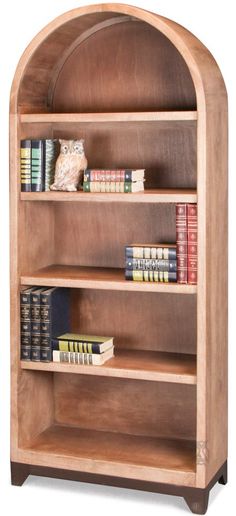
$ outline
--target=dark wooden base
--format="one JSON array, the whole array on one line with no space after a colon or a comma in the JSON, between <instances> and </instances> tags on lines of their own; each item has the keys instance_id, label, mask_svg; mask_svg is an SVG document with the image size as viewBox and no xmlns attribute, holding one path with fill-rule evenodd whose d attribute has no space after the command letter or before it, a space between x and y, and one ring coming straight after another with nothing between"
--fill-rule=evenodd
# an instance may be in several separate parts
<instances>
[{"instance_id":1,"label":"dark wooden base","mask_svg":"<svg viewBox=\"0 0 236 516\"><path fill-rule=\"evenodd\" d=\"M12 485L21 486L29 475L42 476L91 483L121 487L178 496L183 497L191 511L196 514L205 514L207 510L210 490L216 482L226 485L227 481L227 460L218 471L206 488L193 488L189 487L135 480L95 474L38 466L28 465L20 463L11 462L11 477Z\"/></svg>"}]
</instances>

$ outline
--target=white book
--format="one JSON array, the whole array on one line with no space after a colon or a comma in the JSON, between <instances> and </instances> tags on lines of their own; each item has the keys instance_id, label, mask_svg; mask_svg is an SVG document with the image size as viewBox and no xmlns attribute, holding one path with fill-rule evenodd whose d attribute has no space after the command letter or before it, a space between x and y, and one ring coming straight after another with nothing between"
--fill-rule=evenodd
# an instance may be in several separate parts
<instances>
[{"instance_id":1,"label":"white book","mask_svg":"<svg viewBox=\"0 0 236 516\"><path fill-rule=\"evenodd\" d=\"M69 363L81 365L103 365L107 360L111 359L114 355L114 346L103 353L99 354L87 353L71 352L65 351L61 351L53 350L53 362L65 363Z\"/></svg>"}]
</instances>

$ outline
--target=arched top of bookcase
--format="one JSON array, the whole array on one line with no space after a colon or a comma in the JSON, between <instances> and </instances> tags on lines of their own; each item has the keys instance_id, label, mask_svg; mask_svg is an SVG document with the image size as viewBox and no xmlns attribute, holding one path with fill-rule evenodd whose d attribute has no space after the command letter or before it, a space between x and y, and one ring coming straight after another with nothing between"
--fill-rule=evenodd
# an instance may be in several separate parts
<instances>
[{"instance_id":1,"label":"arched top of bookcase","mask_svg":"<svg viewBox=\"0 0 236 516\"><path fill-rule=\"evenodd\" d=\"M194 110L203 111L225 94L225 86L219 69L213 57L203 44L186 29L172 21L142 9L127 5L113 3L93 5L72 10L58 17L43 29L29 44L19 62L12 85L10 108L10 113L93 112L171 111Z\"/></svg>"}]
</instances>

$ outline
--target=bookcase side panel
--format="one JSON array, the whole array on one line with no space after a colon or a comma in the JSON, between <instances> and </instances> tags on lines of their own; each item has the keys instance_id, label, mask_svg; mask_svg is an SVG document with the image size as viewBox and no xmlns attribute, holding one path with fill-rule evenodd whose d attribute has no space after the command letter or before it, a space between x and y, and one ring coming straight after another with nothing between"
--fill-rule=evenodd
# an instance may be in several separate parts
<instances>
[{"instance_id":1,"label":"bookcase side panel","mask_svg":"<svg viewBox=\"0 0 236 516\"><path fill-rule=\"evenodd\" d=\"M206 116L202 113L198 120L199 128L198 148L199 156L198 219L199 247L198 272L199 276L198 287L198 342L197 389L197 487L205 487L225 461L227 457L227 101L223 90L219 98L215 97L212 102L207 108Z\"/></svg>"},{"instance_id":2,"label":"bookcase side panel","mask_svg":"<svg viewBox=\"0 0 236 516\"><path fill-rule=\"evenodd\" d=\"M11 327L10 331L11 349L11 460L17 460L18 438L18 380L20 374L19 363L20 316L19 295L20 288L19 281L19 209L18 205L19 199L19 183L17 180L17 170L19 170L19 154L18 135L19 127L17 115L10 115L10 215L11 219L10 228L10 254L11 258L10 269L10 309Z\"/></svg>"}]
</instances>

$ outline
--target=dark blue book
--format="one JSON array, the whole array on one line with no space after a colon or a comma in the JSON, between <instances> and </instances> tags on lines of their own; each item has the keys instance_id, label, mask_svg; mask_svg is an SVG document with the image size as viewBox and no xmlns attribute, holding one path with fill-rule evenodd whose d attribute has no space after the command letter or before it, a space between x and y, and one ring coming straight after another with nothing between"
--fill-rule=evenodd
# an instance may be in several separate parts
<instances>
[{"instance_id":1,"label":"dark blue book","mask_svg":"<svg viewBox=\"0 0 236 516\"><path fill-rule=\"evenodd\" d=\"M40 344L40 360L44 362L52 361L52 348L51 343L52 339L63 333L68 332L70 329L69 302L69 289L57 287L49 288L43 291L41 295L40 306L40 331L41 335Z\"/></svg>"},{"instance_id":2,"label":"dark blue book","mask_svg":"<svg viewBox=\"0 0 236 516\"><path fill-rule=\"evenodd\" d=\"M146 259L130 258L126 258L126 263L125 265L126 269L130 270L159 271L176 272L177 268L177 261L175 260L155 259Z\"/></svg>"}]
</instances>

